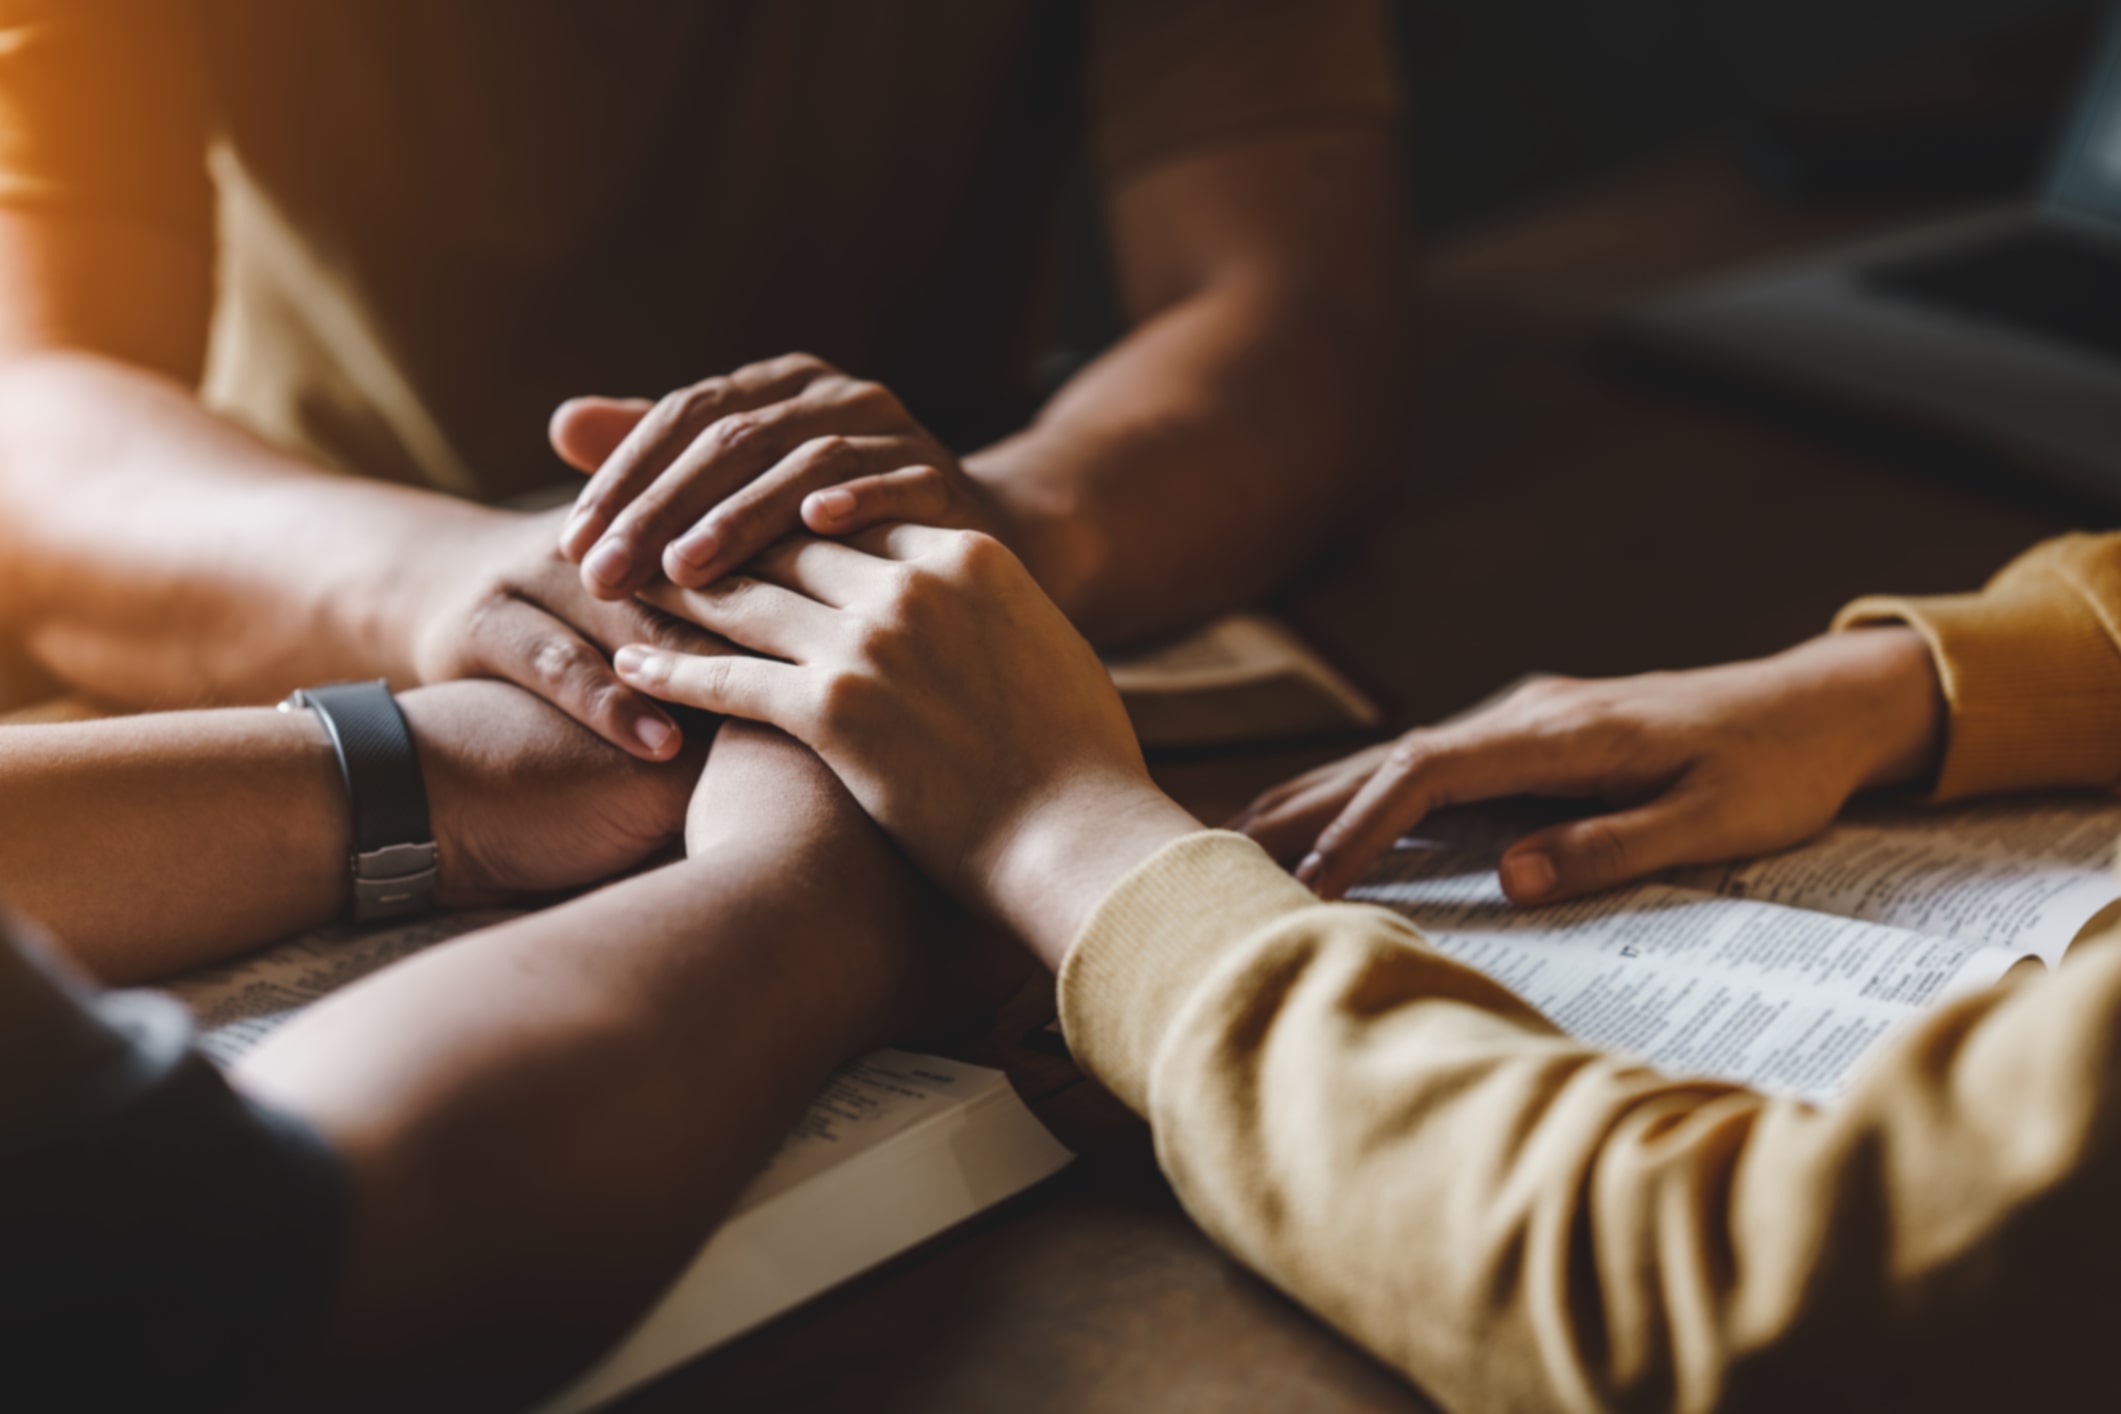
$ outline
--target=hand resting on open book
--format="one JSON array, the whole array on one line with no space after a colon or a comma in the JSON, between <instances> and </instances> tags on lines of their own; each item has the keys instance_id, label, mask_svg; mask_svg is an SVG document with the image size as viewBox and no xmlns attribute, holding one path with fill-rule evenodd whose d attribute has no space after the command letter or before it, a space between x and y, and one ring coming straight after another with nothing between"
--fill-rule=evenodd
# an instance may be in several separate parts
<instances>
[{"instance_id":1,"label":"hand resting on open book","mask_svg":"<svg viewBox=\"0 0 2121 1414\"><path fill-rule=\"evenodd\" d=\"M1769 658L1719 667L1603 681L1540 680L1466 719L1421 729L1295 779L1263 795L1234 822L1327 898L1343 896L1393 844L1437 808L1526 794L1592 800L1610 809L1529 835L1503 855L1499 874L1507 896L1519 904L1555 902L1603 890L1678 865L1706 863L1781 849L1819 832L1859 790L1916 784L1934 772L1946 725L1943 701L1927 647L1912 630L1889 626L1828 635Z\"/></svg>"}]
</instances>

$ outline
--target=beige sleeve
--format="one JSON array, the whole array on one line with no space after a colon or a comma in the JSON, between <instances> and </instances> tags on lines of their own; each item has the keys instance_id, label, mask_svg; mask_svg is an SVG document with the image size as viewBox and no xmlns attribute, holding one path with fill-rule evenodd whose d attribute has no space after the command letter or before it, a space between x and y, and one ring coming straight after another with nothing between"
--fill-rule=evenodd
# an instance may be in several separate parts
<instances>
[{"instance_id":1,"label":"beige sleeve","mask_svg":"<svg viewBox=\"0 0 2121 1414\"><path fill-rule=\"evenodd\" d=\"M1949 739L1934 799L1947 800L1994 792L2059 787L2112 787L2121 783L2121 563L2121 534L2077 534L2048 541L2011 563L1978 594L1917 598L1869 597L1849 605L1835 618L1836 629L1905 622L1926 637L1949 704Z\"/></svg>"},{"instance_id":2,"label":"beige sleeve","mask_svg":"<svg viewBox=\"0 0 2121 1414\"><path fill-rule=\"evenodd\" d=\"M116 218L156 226L202 242L211 238L212 192L207 170L208 103L193 0L0 0L0 204Z\"/></svg>"},{"instance_id":3,"label":"beige sleeve","mask_svg":"<svg viewBox=\"0 0 2121 1414\"><path fill-rule=\"evenodd\" d=\"M1206 832L1174 843L1134 871L1098 908L1062 972L1062 1018L1081 1063L1152 1122L1159 1159L1191 1214L1239 1259L1457 1410L1967 1410L2079 1408L2117 1388L2106 1350L2121 1306L2113 1276L2121 1271L2121 938L2083 942L2061 974L2017 979L1935 1012L1889 1043L1832 1109L1678 1076L1572 1042L1501 987L1429 950L1407 922L1373 907L1319 904L1243 837Z\"/></svg>"},{"instance_id":4,"label":"beige sleeve","mask_svg":"<svg viewBox=\"0 0 2121 1414\"><path fill-rule=\"evenodd\" d=\"M1389 121L1401 104L1388 16L1382 0L1098 0L1090 6L1088 106L1097 165L1109 180L1172 157L1322 119Z\"/></svg>"}]
</instances>

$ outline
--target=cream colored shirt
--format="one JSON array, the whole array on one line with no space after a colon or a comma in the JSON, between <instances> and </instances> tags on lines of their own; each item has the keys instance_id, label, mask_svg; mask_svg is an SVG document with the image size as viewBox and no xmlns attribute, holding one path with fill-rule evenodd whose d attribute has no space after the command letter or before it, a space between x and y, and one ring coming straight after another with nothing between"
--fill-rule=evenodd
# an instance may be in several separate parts
<instances>
[{"instance_id":1,"label":"cream colored shirt","mask_svg":"<svg viewBox=\"0 0 2121 1414\"><path fill-rule=\"evenodd\" d=\"M1177 841L1135 870L1097 909L1062 971L1062 1020L1079 1061L1152 1122L1159 1159L1190 1213L1235 1255L1455 1410L2053 1411L2121 1406L2121 932L2081 940L2057 973L2012 979L1932 1013L1888 1043L1831 1109L1678 1075L1575 1043L1501 986L1429 949L1409 922L1372 906L1320 903L1241 836L1210 832ZM1978 596L1859 602L1842 622L1910 621L1933 643L1951 706L1941 796L2033 786L2115 786L2121 770L2121 536L2064 538L2027 555Z\"/></svg>"}]
</instances>

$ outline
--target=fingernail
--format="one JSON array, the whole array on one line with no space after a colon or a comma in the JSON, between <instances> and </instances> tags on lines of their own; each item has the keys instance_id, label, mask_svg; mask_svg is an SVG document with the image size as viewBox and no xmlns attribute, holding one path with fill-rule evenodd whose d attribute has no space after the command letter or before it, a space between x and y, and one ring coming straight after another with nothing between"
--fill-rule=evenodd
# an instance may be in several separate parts
<instances>
[{"instance_id":1,"label":"fingernail","mask_svg":"<svg viewBox=\"0 0 2121 1414\"><path fill-rule=\"evenodd\" d=\"M579 548L576 543L591 518L587 507L579 504L564 526L558 541L564 554L575 554Z\"/></svg>"},{"instance_id":2,"label":"fingernail","mask_svg":"<svg viewBox=\"0 0 2121 1414\"><path fill-rule=\"evenodd\" d=\"M657 684L667 677L669 670L669 659L666 655L638 645L626 645L616 651L613 661L614 669L621 676L640 683Z\"/></svg>"},{"instance_id":3,"label":"fingernail","mask_svg":"<svg viewBox=\"0 0 2121 1414\"><path fill-rule=\"evenodd\" d=\"M660 758L666 755L677 734L674 726L657 715L644 715L635 722L635 734L653 756Z\"/></svg>"},{"instance_id":4,"label":"fingernail","mask_svg":"<svg viewBox=\"0 0 2121 1414\"><path fill-rule=\"evenodd\" d=\"M1505 857L1500 866L1501 880L1507 893L1514 897L1533 899L1544 896L1554 888L1557 876L1554 864L1547 854L1535 852Z\"/></svg>"},{"instance_id":5,"label":"fingernail","mask_svg":"<svg viewBox=\"0 0 2121 1414\"><path fill-rule=\"evenodd\" d=\"M810 510L819 518L832 521L839 520L852 512L857 500L852 492L839 488L832 488L813 493L809 499Z\"/></svg>"},{"instance_id":6,"label":"fingernail","mask_svg":"<svg viewBox=\"0 0 2121 1414\"><path fill-rule=\"evenodd\" d=\"M1309 884L1323 868L1326 859L1321 853L1314 851L1305 856L1298 866L1295 875L1297 881Z\"/></svg>"},{"instance_id":7,"label":"fingernail","mask_svg":"<svg viewBox=\"0 0 2121 1414\"><path fill-rule=\"evenodd\" d=\"M608 588L616 588L623 580L630 568L630 557L625 546L617 542L607 540L598 546L583 563L584 576L594 584Z\"/></svg>"},{"instance_id":8,"label":"fingernail","mask_svg":"<svg viewBox=\"0 0 2121 1414\"><path fill-rule=\"evenodd\" d=\"M711 561L718 547L719 536L711 529L700 529L688 533L670 546L669 553L676 561L693 568L702 567Z\"/></svg>"}]
</instances>

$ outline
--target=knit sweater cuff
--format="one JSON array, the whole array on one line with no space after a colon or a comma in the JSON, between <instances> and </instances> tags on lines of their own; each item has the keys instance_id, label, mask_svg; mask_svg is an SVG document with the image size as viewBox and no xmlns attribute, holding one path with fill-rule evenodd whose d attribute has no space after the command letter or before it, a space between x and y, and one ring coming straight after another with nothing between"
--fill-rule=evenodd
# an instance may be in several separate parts
<instances>
[{"instance_id":1,"label":"knit sweater cuff","mask_svg":"<svg viewBox=\"0 0 2121 1414\"><path fill-rule=\"evenodd\" d=\"M1283 871L1251 839L1229 832L1205 831L1170 842L1129 873L1096 907L1068 955L1059 977L1060 1015L1075 1060L1136 1112L1147 1114L1149 1077L1159 1045L1180 1009L1218 962L1263 928L1305 908L1328 907Z\"/></svg>"},{"instance_id":2,"label":"knit sweater cuff","mask_svg":"<svg viewBox=\"0 0 2121 1414\"><path fill-rule=\"evenodd\" d=\"M1949 708L1948 742L1932 800L1945 801L1992 793L2045 788L2110 786L2121 777L2121 661L2100 617L2083 594L2067 582L2043 574L2027 583L1993 587L1981 594L1919 598L1870 597L1846 606L1835 620L1837 630L1892 623L1909 625L1928 641Z\"/></svg>"}]
</instances>

